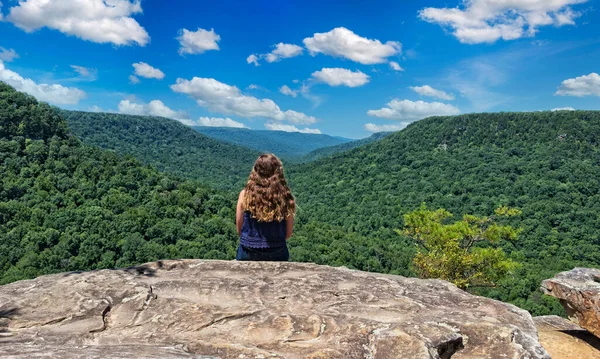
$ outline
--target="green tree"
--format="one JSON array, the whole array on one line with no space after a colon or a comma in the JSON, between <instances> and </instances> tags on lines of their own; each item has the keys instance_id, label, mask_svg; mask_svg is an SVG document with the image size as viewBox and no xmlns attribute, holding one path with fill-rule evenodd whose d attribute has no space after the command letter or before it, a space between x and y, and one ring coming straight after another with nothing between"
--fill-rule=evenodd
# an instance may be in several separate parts
<instances>
[{"instance_id":1,"label":"green tree","mask_svg":"<svg viewBox=\"0 0 600 359\"><path fill-rule=\"evenodd\" d=\"M418 275L423 278L437 278L449 281L465 291L468 287L494 286L519 265L506 256L503 249L498 247L502 241L515 241L520 230L507 225L503 225L496 223L502 217L510 217L520 215L521 211L503 206L495 210L495 216L485 217L479 217L472 215L464 215L462 219L453 223L446 223L448 218L452 217L451 213L444 209L428 210L424 203L420 208L404 216L405 229L403 233L418 242L419 248L414 260Z\"/></svg>"}]
</instances>

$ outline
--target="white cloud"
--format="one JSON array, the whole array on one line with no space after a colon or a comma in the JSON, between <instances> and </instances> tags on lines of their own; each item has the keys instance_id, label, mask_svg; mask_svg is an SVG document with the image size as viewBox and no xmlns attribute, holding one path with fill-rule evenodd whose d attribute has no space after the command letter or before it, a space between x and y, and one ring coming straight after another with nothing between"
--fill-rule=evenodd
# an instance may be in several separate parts
<instances>
[{"instance_id":1,"label":"white cloud","mask_svg":"<svg viewBox=\"0 0 600 359\"><path fill-rule=\"evenodd\" d=\"M311 134L319 134L323 133L318 129L304 128L301 129L296 127L297 126L283 124L279 123L265 123L265 128L275 131L296 132Z\"/></svg>"},{"instance_id":2,"label":"white cloud","mask_svg":"<svg viewBox=\"0 0 600 359\"><path fill-rule=\"evenodd\" d=\"M145 29L131 16L142 12L141 0L20 0L19 5L12 7L6 19L25 31L30 32L46 27L93 42L102 43L111 43L117 45L131 45L135 43L144 47L151 39Z\"/></svg>"},{"instance_id":3,"label":"white cloud","mask_svg":"<svg viewBox=\"0 0 600 359\"><path fill-rule=\"evenodd\" d=\"M56 84L38 84L30 79L24 78L17 73L7 69L2 61L0 59L0 80L12 86L19 91L27 93L42 101L57 105L63 105L76 104L81 100L86 97L86 93L78 88L72 87L66 87Z\"/></svg>"},{"instance_id":4,"label":"white cloud","mask_svg":"<svg viewBox=\"0 0 600 359\"><path fill-rule=\"evenodd\" d=\"M571 6L587 2L587 0L462 0L462 8L425 8L419 12L419 17L427 22L440 24L451 29L454 36L464 43L472 44L481 43L492 43L500 39L507 40L519 39L525 36L534 36L537 32L539 27L551 25L559 27L565 25L574 25L579 13L572 10Z\"/></svg>"},{"instance_id":5,"label":"white cloud","mask_svg":"<svg viewBox=\"0 0 600 359\"><path fill-rule=\"evenodd\" d=\"M428 85L423 85L425 86L421 86L409 87L411 90L423 96L432 97L437 98L443 100L454 100L455 96L453 94L449 94L443 91L435 89Z\"/></svg>"},{"instance_id":6,"label":"white cloud","mask_svg":"<svg viewBox=\"0 0 600 359\"><path fill-rule=\"evenodd\" d=\"M102 108L96 105L94 105L89 108L88 109L89 112L105 112Z\"/></svg>"},{"instance_id":7,"label":"white cloud","mask_svg":"<svg viewBox=\"0 0 600 359\"><path fill-rule=\"evenodd\" d=\"M254 84L250 84L247 88L247 89L252 90L257 90L262 89L262 87L258 85Z\"/></svg>"},{"instance_id":8,"label":"white cloud","mask_svg":"<svg viewBox=\"0 0 600 359\"><path fill-rule=\"evenodd\" d=\"M369 123L365 124L364 129L369 132L375 133L380 132L392 132L401 130L407 127L410 123L408 122L403 122L399 124L387 125L378 125L371 123Z\"/></svg>"},{"instance_id":9,"label":"white cloud","mask_svg":"<svg viewBox=\"0 0 600 359\"><path fill-rule=\"evenodd\" d=\"M168 118L175 119L184 119L188 117L183 112L179 111L175 111L165 105L162 101L158 100L154 100L147 103L138 103L128 100L122 100L118 106L118 111L121 113L133 115L144 116L155 116Z\"/></svg>"},{"instance_id":10,"label":"white cloud","mask_svg":"<svg viewBox=\"0 0 600 359\"><path fill-rule=\"evenodd\" d=\"M3 47L0 47L0 60L1 60L5 62L10 62L16 59L20 57L14 49L7 49Z\"/></svg>"},{"instance_id":11,"label":"white cloud","mask_svg":"<svg viewBox=\"0 0 600 359\"><path fill-rule=\"evenodd\" d=\"M249 128L243 124L233 120L229 118L216 118L200 117L197 121L189 120L179 120L183 123L189 126L198 126L217 127L221 127L244 128Z\"/></svg>"},{"instance_id":12,"label":"white cloud","mask_svg":"<svg viewBox=\"0 0 600 359\"><path fill-rule=\"evenodd\" d=\"M85 67L74 65L70 65L71 68L80 75L86 77L91 76L93 72L94 71Z\"/></svg>"},{"instance_id":13,"label":"white cloud","mask_svg":"<svg viewBox=\"0 0 600 359\"><path fill-rule=\"evenodd\" d=\"M302 41L312 56L321 53L336 57L342 57L363 64L377 64L387 62L387 58L401 52L401 45L399 42L389 41L384 44L378 40L374 40L362 37L343 27L338 27L326 33L315 33L312 37L306 38Z\"/></svg>"},{"instance_id":14,"label":"white cloud","mask_svg":"<svg viewBox=\"0 0 600 359\"><path fill-rule=\"evenodd\" d=\"M130 75L129 78L130 83L133 84L138 84L140 81L141 80L137 77L133 75Z\"/></svg>"},{"instance_id":15,"label":"white cloud","mask_svg":"<svg viewBox=\"0 0 600 359\"><path fill-rule=\"evenodd\" d=\"M166 76L165 75L162 71L149 65L149 64L142 62L138 62L140 63L136 63L132 64L135 70L134 71L135 75L146 78L162 79Z\"/></svg>"},{"instance_id":16,"label":"white cloud","mask_svg":"<svg viewBox=\"0 0 600 359\"><path fill-rule=\"evenodd\" d=\"M279 89L279 92L287 96L297 97L298 93L298 91L291 90L286 84Z\"/></svg>"},{"instance_id":17,"label":"white cloud","mask_svg":"<svg viewBox=\"0 0 600 359\"><path fill-rule=\"evenodd\" d=\"M247 63L249 64L253 63L255 66L259 66L259 59L265 59L269 63L277 62L283 59L295 57L302 55L303 51L303 48L297 45L293 44L277 43L279 44L273 45L274 50L269 53L263 54L254 54L250 55L247 59Z\"/></svg>"},{"instance_id":18,"label":"white cloud","mask_svg":"<svg viewBox=\"0 0 600 359\"><path fill-rule=\"evenodd\" d=\"M89 68L84 67L75 65L70 65L71 68L80 75L79 79L87 81L95 81L97 78L97 69Z\"/></svg>"},{"instance_id":19,"label":"white cloud","mask_svg":"<svg viewBox=\"0 0 600 359\"><path fill-rule=\"evenodd\" d=\"M404 71L404 70L397 62L391 61L390 60L389 64L391 68L395 71Z\"/></svg>"},{"instance_id":20,"label":"white cloud","mask_svg":"<svg viewBox=\"0 0 600 359\"><path fill-rule=\"evenodd\" d=\"M459 109L451 105L435 102L427 103L429 102L420 101L412 102L414 101L394 99L386 105L388 106L378 110L369 110L367 115L376 117L394 120L412 121L421 119L432 116L441 116L456 115L460 113Z\"/></svg>"},{"instance_id":21,"label":"white cloud","mask_svg":"<svg viewBox=\"0 0 600 359\"><path fill-rule=\"evenodd\" d=\"M190 54L201 54L210 50L220 50L217 42L221 40L220 36L214 32L214 29L209 30L198 28L198 30L194 32L182 28L179 32L179 36L177 39L180 43L181 46L179 50L179 55Z\"/></svg>"},{"instance_id":22,"label":"white cloud","mask_svg":"<svg viewBox=\"0 0 600 359\"><path fill-rule=\"evenodd\" d=\"M259 99L255 97L243 94L236 86L232 86L218 81L212 78L195 78L188 80L178 78L175 85L171 85L171 89L175 92L186 94L195 100L199 106L207 108L212 111L225 114L229 114L247 118L261 117L279 121L286 121L298 124L308 124L315 123L317 119L302 113L290 110L283 112L275 102L269 99Z\"/></svg>"},{"instance_id":23,"label":"white cloud","mask_svg":"<svg viewBox=\"0 0 600 359\"><path fill-rule=\"evenodd\" d=\"M574 96L578 97L591 96L600 96L600 75L597 73L591 73L591 74L569 79L563 81L556 93L556 95L565 96Z\"/></svg>"},{"instance_id":24,"label":"white cloud","mask_svg":"<svg viewBox=\"0 0 600 359\"><path fill-rule=\"evenodd\" d=\"M258 57L255 55L253 54L249 56L248 57L246 60L248 64L249 64L253 63L255 66L259 66Z\"/></svg>"},{"instance_id":25,"label":"white cloud","mask_svg":"<svg viewBox=\"0 0 600 359\"><path fill-rule=\"evenodd\" d=\"M294 44L290 44L278 43L273 51L265 55L266 61L270 63L279 61L282 59L295 57L301 55L303 52L303 48L299 46Z\"/></svg>"},{"instance_id":26,"label":"white cloud","mask_svg":"<svg viewBox=\"0 0 600 359\"><path fill-rule=\"evenodd\" d=\"M563 111L576 111L576 109L572 107L565 107L561 108L555 108L551 110L552 112Z\"/></svg>"},{"instance_id":27,"label":"white cloud","mask_svg":"<svg viewBox=\"0 0 600 359\"><path fill-rule=\"evenodd\" d=\"M311 76L317 81L326 83L331 86L336 86L359 87L364 85L369 82L370 77L362 72L358 70L354 72L350 70L341 68L323 68L322 70L314 72Z\"/></svg>"}]
</instances>

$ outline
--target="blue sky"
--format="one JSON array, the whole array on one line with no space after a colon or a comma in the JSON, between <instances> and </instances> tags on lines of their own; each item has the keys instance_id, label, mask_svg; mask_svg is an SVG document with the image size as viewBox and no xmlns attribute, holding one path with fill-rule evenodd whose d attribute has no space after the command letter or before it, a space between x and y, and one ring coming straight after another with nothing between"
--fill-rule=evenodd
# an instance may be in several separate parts
<instances>
[{"instance_id":1,"label":"blue sky","mask_svg":"<svg viewBox=\"0 0 600 359\"><path fill-rule=\"evenodd\" d=\"M596 0L504 0L344 1L229 1L207 2L176 0L168 2L155 0L5 0L0 8L0 79L43 100L64 108L167 116L191 125L218 125L318 132L353 138L364 137L375 131L399 129L426 116L478 112L551 110L559 108L600 109L600 29Z\"/></svg>"}]
</instances>

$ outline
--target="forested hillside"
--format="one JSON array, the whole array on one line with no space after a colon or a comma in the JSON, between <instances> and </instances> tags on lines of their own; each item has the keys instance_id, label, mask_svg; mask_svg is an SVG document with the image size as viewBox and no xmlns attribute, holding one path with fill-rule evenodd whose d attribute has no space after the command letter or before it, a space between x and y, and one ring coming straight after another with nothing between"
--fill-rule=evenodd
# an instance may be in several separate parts
<instances>
[{"instance_id":1,"label":"forested hillside","mask_svg":"<svg viewBox=\"0 0 600 359\"><path fill-rule=\"evenodd\" d=\"M499 204L520 208L524 213L509 223L524 228L519 240L504 249L524 265L502 287L484 290L484 294L515 303L538 314L545 313L556 305L540 295L538 288L542 279L549 278L558 271L571 269L576 266L600 266L600 112L564 111L557 112L482 114L465 115L448 118L430 118L413 124L404 130L371 144L345 153L293 168L290 177L298 202L306 209L302 214L303 220L312 223L324 222L363 236L398 242L397 234L386 237L387 229L403 227L401 215L416 208L424 201L430 208L445 208L457 215L465 214L490 215Z\"/></svg>"},{"instance_id":2,"label":"forested hillside","mask_svg":"<svg viewBox=\"0 0 600 359\"><path fill-rule=\"evenodd\" d=\"M69 133L66 123L54 109L0 82L0 284L49 273L77 270L121 267L164 258L233 258L237 243L236 230L232 220L234 213L233 197L216 192L203 185L170 177L140 163L131 158L123 158L113 153L84 145Z\"/></svg>"},{"instance_id":3,"label":"forested hillside","mask_svg":"<svg viewBox=\"0 0 600 359\"><path fill-rule=\"evenodd\" d=\"M234 222L238 187L231 191L219 192L198 183L171 177L133 159L86 145L72 135L59 111L0 82L0 254L0 284L57 272L122 267L160 259L181 258L233 259L238 240ZM321 222L308 224L299 217L295 234L290 243L293 260L347 266L359 269L408 275L411 252L406 250L408 244L401 241L385 241L378 238L367 238ZM140 138L131 149L133 154L145 158L146 139ZM123 146L129 139L119 125L113 124L115 136L124 136ZM190 165L179 168L177 172L190 176L195 169ZM92 120L80 122L82 132L86 133L85 124L97 124ZM160 164L168 157L160 157L155 160ZM245 167L243 175L247 176L249 169ZM307 211L301 205L299 213Z\"/></svg>"},{"instance_id":4,"label":"forested hillside","mask_svg":"<svg viewBox=\"0 0 600 359\"><path fill-rule=\"evenodd\" d=\"M176 121L160 117L136 116L108 113L96 113L73 111L61 111L73 133L86 144L112 150L120 154L133 156L144 163L152 165L162 171L197 180L221 189L243 185L248 173L259 153L249 149L215 140L203 135Z\"/></svg>"},{"instance_id":5,"label":"forested hillside","mask_svg":"<svg viewBox=\"0 0 600 359\"><path fill-rule=\"evenodd\" d=\"M285 167L298 203L297 227L290 243L291 259L410 276L415 244L394 231L403 227L402 215L426 203L431 208L445 208L458 216L466 213L488 216L501 204L521 209L522 215L508 220L508 224L524 228L518 240L504 245L512 259L523 264L514 275L496 288L479 289L480 293L514 303L537 314L559 313L558 302L538 292L541 280L574 266L600 266L600 112L563 112L480 114L423 120L378 141L307 164ZM232 178L228 192L220 192L198 183L171 177L135 160L82 144L69 130L65 121L54 109L0 83L0 252L0 283L61 271L119 267L164 258L233 258L237 239L234 223L234 201L240 188ZM101 113L98 120L72 121L81 133L105 133L95 126L105 123L133 156L150 161L145 151L153 142L166 140L149 129L161 129L153 125L131 139L126 125ZM152 160L160 167L191 178L198 169L191 161L174 168L160 145ZM256 154L252 153L238 173L241 179L246 177ZM141 126L147 118L126 118ZM168 121L162 134L172 133ZM97 138L112 143L106 134ZM225 175L228 167L218 167Z\"/></svg>"},{"instance_id":6,"label":"forested hillside","mask_svg":"<svg viewBox=\"0 0 600 359\"><path fill-rule=\"evenodd\" d=\"M366 138L341 144L334 146L324 147L310 152L302 157L301 162L305 163L310 162L339 153L348 151L353 149L359 147L366 145L384 138L390 134L390 132L379 132L381 133L376 133Z\"/></svg>"},{"instance_id":7,"label":"forested hillside","mask_svg":"<svg viewBox=\"0 0 600 359\"><path fill-rule=\"evenodd\" d=\"M308 134L296 132L273 131L261 130L254 130L235 128L213 127L193 127L199 132L215 139L253 149L260 152L265 152L274 153L284 159L294 161L314 150L325 147L334 146L352 141L352 140L320 134Z\"/></svg>"}]
</instances>

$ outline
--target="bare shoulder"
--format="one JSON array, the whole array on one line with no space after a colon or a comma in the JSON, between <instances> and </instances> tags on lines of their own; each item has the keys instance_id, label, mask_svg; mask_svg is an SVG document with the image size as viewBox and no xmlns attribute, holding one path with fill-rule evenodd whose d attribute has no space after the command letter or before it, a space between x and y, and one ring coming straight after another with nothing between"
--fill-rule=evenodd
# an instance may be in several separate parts
<instances>
[{"instance_id":1,"label":"bare shoulder","mask_svg":"<svg viewBox=\"0 0 600 359\"><path fill-rule=\"evenodd\" d=\"M238 204L241 204L243 201L245 197L245 189L241 191L238 198Z\"/></svg>"}]
</instances>

